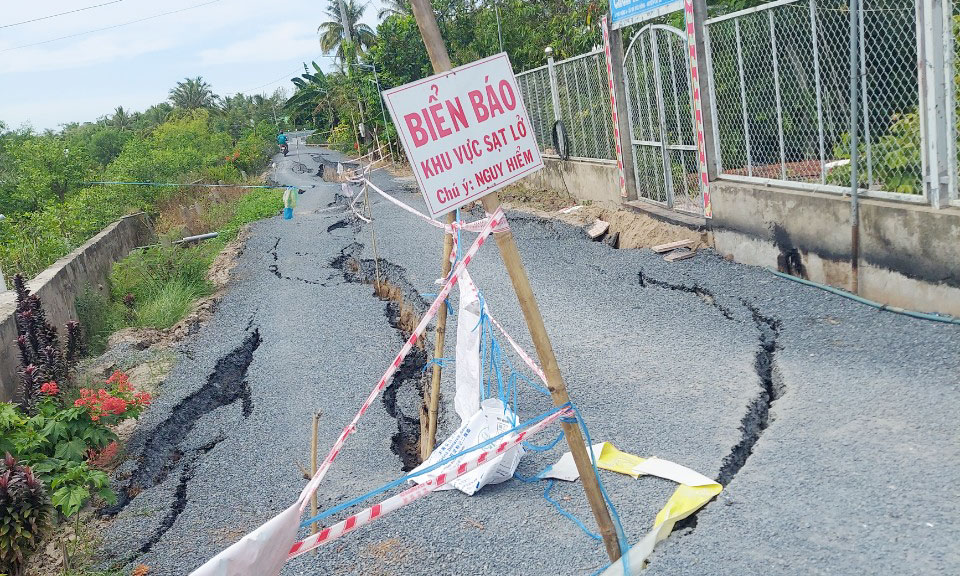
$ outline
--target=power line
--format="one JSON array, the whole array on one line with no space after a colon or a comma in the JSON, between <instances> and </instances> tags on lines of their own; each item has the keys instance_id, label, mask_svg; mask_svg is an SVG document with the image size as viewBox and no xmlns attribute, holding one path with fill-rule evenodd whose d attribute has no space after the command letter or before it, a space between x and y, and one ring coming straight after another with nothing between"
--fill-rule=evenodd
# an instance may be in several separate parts
<instances>
[{"instance_id":1,"label":"power line","mask_svg":"<svg viewBox=\"0 0 960 576\"><path fill-rule=\"evenodd\" d=\"M44 20L88 10L122 2L125 0L112 0L112 1L86 7L58 13L46 16L31 19L9 24L0 25L0 29L7 28L30 23Z\"/></svg>"},{"instance_id":2,"label":"power line","mask_svg":"<svg viewBox=\"0 0 960 576\"><path fill-rule=\"evenodd\" d=\"M123 23L92 30L86 31L33 43L16 46L0 50L0 53L6 52L29 47L50 43L57 41L113 29L169 15L175 14L206 6L219 2L221 0L212 0L204 3L158 14L151 16Z\"/></svg>"}]
</instances>

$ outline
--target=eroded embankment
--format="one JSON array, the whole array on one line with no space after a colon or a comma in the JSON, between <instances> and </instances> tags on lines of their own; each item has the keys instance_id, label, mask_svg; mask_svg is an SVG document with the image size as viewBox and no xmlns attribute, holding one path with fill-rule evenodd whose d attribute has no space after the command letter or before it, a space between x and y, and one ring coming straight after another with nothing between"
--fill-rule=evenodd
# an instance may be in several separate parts
<instances>
[{"instance_id":1,"label":"eroded embankment","mask_svg":"<svg viewBox=\"0 0 960 576\"><path fill-rule=\"evenodd\" d=\"M410 336L428 305L407 279L405 269L389 261L357 258L364 248L361 244L354 242L344 247L339 256L330 261L331 267L341 271L346 282L372 285L373 295L384 302L384 315L404 342ZM424 369L428 361L427 345L430 339L422 337L404 359L392 380L384 391L382 400L389 415L397 420L397 432L392 436L391 447L401 460L403 472L411 470L420 463L420 400L423 396L424 384Z\"/></svg>"},{"instance_id":2,"label":"eroded embankment","mask_svg":"<svg viewBox=\"0 0 960 576\"><path fill-rule=\"evenodd\" d=\"M202 456L214 448L225 437L220 435L206 445L189 449L181 447L181 443L188 437L203 416L219 408L239 402L243 417L247 418L253 413L254 406L246 376L255 352L262 342L259 329L251 327L237 346L217 361L214 370L200 389L186 397L170 410L170 415L153 429L138 459L138 466L119 489L117 503L100 511L104 515L112 516L120 512L141 492L164 482L172 472L179 474L173 500L158 528L139 548L138 553L147 553L174 524L187 504L187 487Z\"/></svg>"}]
</instances>

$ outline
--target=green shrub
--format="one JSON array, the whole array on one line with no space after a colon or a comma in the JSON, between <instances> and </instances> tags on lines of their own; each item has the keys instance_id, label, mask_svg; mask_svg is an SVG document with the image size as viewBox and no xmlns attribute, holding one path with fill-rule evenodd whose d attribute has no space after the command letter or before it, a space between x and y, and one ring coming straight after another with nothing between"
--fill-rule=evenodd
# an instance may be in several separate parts
<instances>
[{"instance_id":1,"label":"green shrub","mask_svg":"<svg viewBox=\"0 0 960 576\"><path fill-rule=\"evenodd\" d=\"M222 164L222 165L207 167L201 171L201 176L204 181L213 183L236 184L242 182L242 176L238 168L233 163Z\"/></svg>"},{"instance_id":2,"label":"green shrub","mask_svg":"<svg viewBox=\"0 0 960 576\"><path fill-rule=\"evenodd\" d=\"M194 293L201 294L209 293L210 287L206 277L207 270L216 253L209 248L209 243L183 247L169 244L169 238L164 238L162 244L133 251L123 260L114 264L110 277L112 297L114 302L123 302L128 295L132 295L135 306L141 306L163 290L165 285L178 281L181 285L192 287Z\"/></svg>"},{"instance_id":3,"label":"green shrub","mask_svg":"<svg viewBox=\"0 0 960 576\"><path fill-rule=\"evenodd\" d=\"M328 145L333 149L345 153L356 152L356 139L353 133L352 127L344 124L340 124L333 129L330 134L328 140Z\"/></svg>"},{"instance_id":4,"label":"green shrub","mask_svg":"<svg viewBox=\"0 0 960 576\"><path fill-rule=\"evenodd\" d=\"M12 576L22 575L26 558L38 548L45 532L50 527L51 513L50 500L42 483L27 466L21 466L8 451L0 465L0 568Z\"/></svg>"},{"instance_id":5,"label":"green shrub","mask_svg":"<svg viewBox=\"0 0 960 576\"><path fill-rule=\"evenodd\" d=\"M107 341L113 332L123 326L123 318L122 311L110 300L109 291L103 292L94 290L87 285L82 292L77 295L75 306L78 320L83 329L85 348L86 353L93 356L98 356L106 349Z\"/></svg>"},{"instance_id":6,"label":"green shrub","mask_svg":"<svg viewBox=\"0 0 960 576\"><path fill-rule=\"evenodd\" d=\"M283 208L283 189L262 188L260 189L252 189L238 200L235 206L234 215L230 223L221 232L221 238L226 241L235 237L240 227L251 222L277 215Z\"/></svg>"}]
</instances>

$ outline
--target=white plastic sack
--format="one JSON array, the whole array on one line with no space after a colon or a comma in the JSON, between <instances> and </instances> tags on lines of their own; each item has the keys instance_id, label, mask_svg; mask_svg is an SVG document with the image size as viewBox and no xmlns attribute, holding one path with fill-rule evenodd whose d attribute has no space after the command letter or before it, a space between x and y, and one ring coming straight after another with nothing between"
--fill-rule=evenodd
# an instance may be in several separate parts
<instances>
[{"instance_id":1,"label":"white plastic sack","mask_svg":"<svg viewBox=\"0 0 960 576\"><path fill-rule=\"evenodd\" d=\"M414 471L421 470L510 429L515 426L515 416L499 399L491 398L480 403L480 411L475 414L452 435L433 451L430 457ZM472 495L486 485L500 483L512 477L523 454L523 448L518 445L469 473L454 480L438 489L442 490L455 488L468 495ZM477 451L464 456L444 467L411 480L419 484L436 477L440 474L456 468L460 463L477 456Z\"/></svg>"},{"instance_id":2,"label":"white plastic sack","mask_svg":"<svg viewBox=\"0 0 960 576\"><path fill-rule=\"evenodd\" d=\"M456 391L454 404L456 412L461 418L461 424L465 423L475 414L480 411L480 395L481 379L480 352L481 330L478 325L481 314L481 304L478 292L468 272L464 269L458 283L460 292L459 307L457 319L456 359Z\"/></svg>"},{"instance_id":3,"label":"white plastic sack","mask_svg":"<svg viewBox=\"0 0 960 576\"><path fill-rule=\"evenodd\" d=\"M300 503L297 502L244 537L191 573L191 576L277 576L287 559L289 551L296 539L301 517Z\"/></svg>"}]
</instances>

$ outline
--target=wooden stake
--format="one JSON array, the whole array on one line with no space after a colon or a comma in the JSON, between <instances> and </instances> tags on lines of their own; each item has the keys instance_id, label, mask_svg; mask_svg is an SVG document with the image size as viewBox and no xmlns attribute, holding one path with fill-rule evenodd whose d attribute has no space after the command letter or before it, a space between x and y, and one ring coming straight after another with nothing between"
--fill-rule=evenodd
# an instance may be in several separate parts
<instances>
[{"instance_id":1,"label":"wooden stake","mask_svg":"<svg viewBox=\"0 0 960 576\"><path fill-rule=\"evenodd\" d=\"M320 413L318 412L313 414L312 423L312 431L311 452L310 456L311 460L311 478L316 475L318 464L318 430ZM311 517L316 517L318 513L318 500L317 491L314 491L311 500ZM314 522L311 528L312 535L318 533L318 524ZM315 556L317 551L315 548L314 554Z\"/></svg>"},{"instance_id":2,"label":"wooden stake","mask_svg":"<svg viewBox=\"0 0 960 576\"><path fill-rule=\"evenodd\" d=\"M506 230L494 234L502 258L509 274L547 380L548 387L555 405L562 405L570 400L535 298L511 231ZM580 430L576 423L561 422L562 428L611 561L617 561L621 555L618 539L609 513L592 466L591 458ZM411 0L411 5L435 72L440 73L450 70L452 66L434 16L429 0ZM492 214L501 206L498 194L493 193L481 198L486 213Z\"/></svg>"},{"instance_id":3,"label":"wooden stake","mask_svg":"<svg viewBox=\"0 0 960 576\"><path fill-rule=\"evenodd\" d=\"M421 436L421 454L423 461L430 457L436 443L438 410L442 369L438 359L443 358L445 340L447 313L447 306L443 304L438 311L434 335L435 348L434 353L435 362L433 366L431 384L430 388L425 391L425 403L428 407L427 416L426 436ZM444 238L442 269L442 278L447 278L451 270L451 257L453 241L452 235L445 233ZM455 220L455 213L449 213L446 220L448 225L452 224Z\"/></svg>"}]
</instances>

